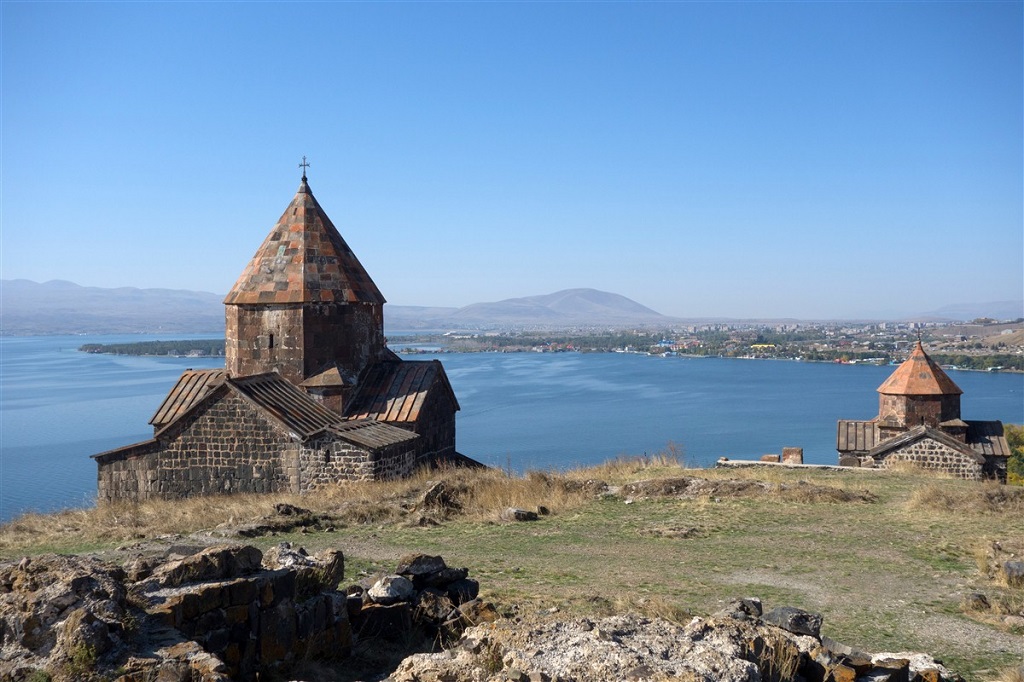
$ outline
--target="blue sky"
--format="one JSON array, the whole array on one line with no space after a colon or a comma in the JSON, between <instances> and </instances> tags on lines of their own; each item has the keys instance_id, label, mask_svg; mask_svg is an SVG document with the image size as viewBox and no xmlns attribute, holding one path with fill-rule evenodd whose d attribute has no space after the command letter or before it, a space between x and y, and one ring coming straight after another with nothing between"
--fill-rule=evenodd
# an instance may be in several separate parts
<instances>
[{"instance_id":1,"label":"blue sky","mask_svg":"<svg viewBox=\"0 0 1024 682\"><path fill-rule=\"evenodd\" d=\"M1024 16L1021 2L504 3L4 2L2 12L1 277L69 280L83 285L157 287L226 292L292 197L307 154L311 187L390 303L458 306L585 286L620 293L668 315L697 316L836 318L917 313L956 303L1018 299L1024 296Z\"/></svg>"}]
</instances>

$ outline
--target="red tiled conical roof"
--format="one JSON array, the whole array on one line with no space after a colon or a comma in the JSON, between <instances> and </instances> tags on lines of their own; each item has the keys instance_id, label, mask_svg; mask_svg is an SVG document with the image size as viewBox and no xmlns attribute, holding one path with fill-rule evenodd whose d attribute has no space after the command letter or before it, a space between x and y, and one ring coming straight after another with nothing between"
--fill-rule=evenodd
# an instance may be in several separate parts
<instances>
[{"instance_id":1,"label":"red tiled conical roof","mask_svg":"<svg viewBox=\"0 0 1024 682\"><path fill-rule=\"evenodd\" d=\"M962 394L962 391L934 361L926 354L919 340L917 346L906 361L900 365L886 381L877 389L879 393L891 395L939 395Z\"/></svg>"},{"instance_id":2,"label":"red tiled conical roof","mask_svg":"<svg viewBox=\"0 0 1024 682\"><path fill-rule=\"evenodd\" d=\"M382 304L386 301L370 277L316 200L304 176L297 193L224 300L225 304L303 303L317 302L369 303Z\"/></svg>"}]
</instances>

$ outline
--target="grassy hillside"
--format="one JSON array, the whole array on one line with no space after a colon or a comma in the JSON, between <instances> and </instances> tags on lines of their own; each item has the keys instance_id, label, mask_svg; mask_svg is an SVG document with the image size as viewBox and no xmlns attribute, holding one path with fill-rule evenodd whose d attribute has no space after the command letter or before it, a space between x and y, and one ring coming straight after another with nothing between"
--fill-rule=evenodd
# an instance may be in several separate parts
<instances>
[{"instance_id":1,"label":"grassy hillside","mask_svg":"<svg viewBox=\"0 0 1024 682\"><path fill-rule=\"evenodd\" d=\"M913 472L845 472L767 468L744 470L686 470L669 457L611 462L601 467L554 475L535 473L516 478L499 472L435 472L428 477L445 482L437 503L423 502L428 475L406 481L344 485L309 496L237 496L169 503L157 502L24 517L0 528L0 558L47 552L102 552L114 561L168 544L237 537L265 548L287 539L311 550L334 546L346 552L348 578L390 567L396 558L411 551L443 555L450 565L468 566L488 599L506 607L598 615L631 610L658 614L677 620L714 611L731 597L759 595L768 606L791 605L825 614L824 635L872 651L918 650L931 653L972 680L993 680L1000 670L1024 660L1024 630L1005 617L1024 614L1024 587L1005 585L996 569L1003 561L1024 556L1024 488L932 478ZM500 512L510 506L550 511L533 522L501 522ZM310 514L282 515L274 510L279 502L308 509ZM989 605L966 605L972 592L984 592Z\"/></svg>"}]
</instances>

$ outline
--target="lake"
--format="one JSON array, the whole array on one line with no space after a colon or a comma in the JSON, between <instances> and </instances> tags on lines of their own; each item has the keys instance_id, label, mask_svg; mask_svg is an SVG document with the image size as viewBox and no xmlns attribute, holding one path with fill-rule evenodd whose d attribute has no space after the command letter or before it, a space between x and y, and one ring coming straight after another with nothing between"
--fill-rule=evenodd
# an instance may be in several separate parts
<instances>
[{"instance_id":1,"label":"lake","mask_svg":"<svg viewBox=\"0 0 1024 682\"><path fill-rule=\"evenodd\" d=\"M443 362L462 408L457 417L457 450L484 463L518 470L566 468L619 456L658 453L671 441L681 447L688 462L710 466L718 457L753 458L791 446L803 447L807 463L836 463L835 428L837 418L868 419L877 414L877 389L893 367L711 358L660 357L613 353L476 353L466 354L415 355L409 359L439 358ZM0 337L0 522L27 510L42 511L93 505L96 485L96 465L89 455L152 437L148 421L183 369L223 366L223 359L126 357L82 353L75 350L83 344L172 339L166 335ZM962 411L964 419L994 419L1024 424L1024 375L952 371L948 373L963 390Z\"/></svg>"}]
</instances>

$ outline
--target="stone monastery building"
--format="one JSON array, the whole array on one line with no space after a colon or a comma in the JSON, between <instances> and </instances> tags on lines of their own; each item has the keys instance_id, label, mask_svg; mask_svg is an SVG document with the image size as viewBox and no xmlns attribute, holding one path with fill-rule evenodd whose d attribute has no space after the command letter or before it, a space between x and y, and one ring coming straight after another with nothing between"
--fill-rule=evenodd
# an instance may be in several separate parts
<instances>
[{"instance_id":1,"label":"stone monastery building","mask_svg":"<svg viewBox=\"0 0 1024 682\"><path fill-rule=\"evenodd\" d=\"M837 432L837 447L840 465L852 466L885 467L901 462L967 479L997 478L1005 482L1007 461L1010 452L1001 421L965 421L960 418L960 400L962 391L926 353L919 340L914 351L879 388L879 415L870 421L839 420Z\"/></svg>"},{"instance_id":2,"label":"stone monastery building","mask_svg":"<svg viewBox=\"0 0 1024 682\"><path fill-rule=\"evenodd\" d=\"M197 495L250 492L307 492L323 484L344 480L383 479L408 475L421 464L444 462L473 463L455 451L455 413L460 407L439 361L403 361L386 347L383 329L383 296L316 200L303 176L297 193L224 300L226 313L226 369L186 370L151 418L154 438L93 456L98 466L98 497L100 501L180 498Z\"/></svg>"}]
</instances>

